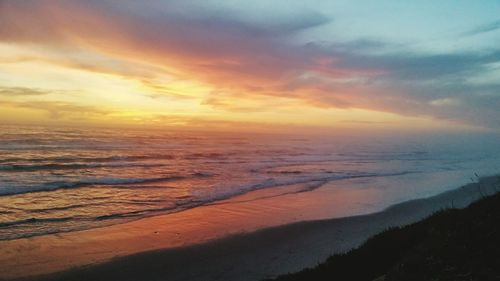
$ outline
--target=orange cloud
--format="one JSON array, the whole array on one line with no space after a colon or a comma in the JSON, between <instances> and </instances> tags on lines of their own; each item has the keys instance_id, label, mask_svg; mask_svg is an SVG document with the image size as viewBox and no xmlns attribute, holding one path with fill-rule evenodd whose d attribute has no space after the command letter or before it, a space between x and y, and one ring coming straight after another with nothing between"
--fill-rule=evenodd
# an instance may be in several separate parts
<instances>
[{"instance_id":1,"label":"orange cloud","mask_svg":"<svg viewBox=\"0 0 500 281\"><path fill-rule=\"evenodd\" d=\"M158 11L129 9L124 5L103 1L1 1L0 6L0 41L38 50L38 55L19 57L18 61L40 60L70 68L111 75L135 81L143 87L131 90L141 95L155 98L164 96L181 100L199 100L196 109L207 116L221 115L221 111L244 113L270 112L295 108L306 111L315 111L311 108L365 109L414 116L435 117L443 119L481 124L488 118L477 120L471 114L463 115L464 109L434 108L429 101L444 99L437 88L428 87L428 79L457 73L466 65L475 59L483 62L494 61L497 57L452 56L448 57L418 57L407 55L363 55L313 43L299 44L290 39L291 35L308 28L323 24L328 20L301 20L298 16L295 22L269 28L255 25L226 16L200 15L186 16L168 8ZM434 60L449 62L454 67L435 67ZM419 93L425 90L434 95L424 96ZM16 63L15 59L4 63Z\"/></svg>"}]
</instances>

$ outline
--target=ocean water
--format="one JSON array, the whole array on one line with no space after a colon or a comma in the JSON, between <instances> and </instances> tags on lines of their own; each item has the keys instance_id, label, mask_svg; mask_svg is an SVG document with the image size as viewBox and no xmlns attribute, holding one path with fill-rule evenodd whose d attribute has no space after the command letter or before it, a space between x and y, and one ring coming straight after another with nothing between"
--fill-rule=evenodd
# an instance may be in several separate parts
<instances>
[{"instance_id":1,"label":"ocean water","mask_svg":"<svg viewBox=\"0 0 500 281\"><path fill-rule=\"evenodd\" d=\"M392 190L398 188L399 200L407 200L432 195L474 180L475 174L482 176L497 174L500 170L500 152L498 135L488 134L421 136L336 136L318 136L212 133L161 130L101 129L0 126L0 240L12 239L92 228L121 223L145 217L176 212L197 207L258 189L280 188L293 184L304 183L304 192L312 192L327 183L352 179L398 179ZM422 188L403 188L416 185L412 179L417 179ZM382 188L376 185L370 186L366 180L367 188Z\"/></svg>"}]
</instances>

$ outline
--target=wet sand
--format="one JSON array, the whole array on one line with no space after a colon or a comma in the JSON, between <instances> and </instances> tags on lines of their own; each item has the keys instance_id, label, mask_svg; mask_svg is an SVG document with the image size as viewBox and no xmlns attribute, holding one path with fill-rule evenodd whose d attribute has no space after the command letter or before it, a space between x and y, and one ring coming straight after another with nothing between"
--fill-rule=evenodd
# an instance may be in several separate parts
<instances>
[{"instance_id":1,"label":"wet sand","mask_svg":"<svg viewBox=\"0 0 500 281\"><path fill-rule=\"evenodd\" d=\"M414 200L399 204L377 213L342 218L326 219L333 216L342 217L354 208L368 202L369 196L377 196L355 189L350 192L336 188L320 188L311 192L302 192L305 186L297 185L280 189L260 190L213 204L176 213L148 218L124 224L90 230L6 241L0 241L0 279L7 280L17 279L32 280L256 280L316 265L333 253L343 252L359 245L369 237L389 227L414 222L440 209L453 206L464 207L481 196L479 190L485 193L492 191L492 184L497 178L482 179L481 189L474 183L430 198ZM358 202L349 211L342 202Z\"/></svg>"}]
</instances>

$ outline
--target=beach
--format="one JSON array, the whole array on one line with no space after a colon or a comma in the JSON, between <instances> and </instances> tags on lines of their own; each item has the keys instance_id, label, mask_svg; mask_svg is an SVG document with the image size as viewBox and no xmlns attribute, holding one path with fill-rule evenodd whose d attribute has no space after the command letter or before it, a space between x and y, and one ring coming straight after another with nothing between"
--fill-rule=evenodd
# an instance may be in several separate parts
<instances>
[{"instance_id":1,"label":"beach","mask_svg":"<svg viewBox=\"0 0 500 281\"><path fill-rule=\"evenodd\" d=\"M454 207L464 207L484 195L494 191L492 184L497 178L491 177L480 180L480 185L472 183L436 196L404 202L375 213L346 217L342 217L342 209L335 205L334 196L328 188L322 188L306 193L296 193L297 186L291 186L288 195L274 196L275 190L259 190L212 204L172 214L147 218L123 224L81 231L12 240L0 241L0 275L3 280L153 280L161 279L176 280L257 280L314 266L332 254L346 251L359 245L369 237L389 227L407 224L421 219L440 209ZM359 201L363 196L354 192L341 200ZM336 209L338 218L328 219L326 213L335 214Z\"/></svg>"},{"instance_id":2,"label":"beach","mask_svg":"<svg viewBox=\"0 0 500 281\"><path fill-rule=\"evenodd\" d=\"M311 271L322 278L353 281L500 280L495 268L500 251L482 251L500 248L500 232L495 228L500 212L500 194L488 196L500 189L500 52L500 1L444 1L404 3L400 1L217 1L94 1L0 0L0 281L104 280L109 281L242 281L291 280ZM438 266L428 271L417 270L437 263L413 263L414 271L400 270L411 259L434 260L435 253L441 253ZM452 235L457 246L435 251L435 245L448 246ZM476 270L477 260L495 261ZM448 263L450 256L460 257L456 263Z\"/></svg>"}]
</instances>

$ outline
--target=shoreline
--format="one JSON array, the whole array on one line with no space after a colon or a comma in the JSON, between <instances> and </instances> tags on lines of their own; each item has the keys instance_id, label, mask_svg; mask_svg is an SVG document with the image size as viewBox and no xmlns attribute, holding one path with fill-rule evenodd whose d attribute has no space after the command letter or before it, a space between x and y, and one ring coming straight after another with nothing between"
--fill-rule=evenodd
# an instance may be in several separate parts
<instances>
[{"instance_id":1,"label":"shoreline","mask_svg":"<svg viewBox=\"0 0 500 281\"><path fill-rule=\"evenodd\" d=\"M99 280L145 280L166 277L172 280L259 280L313 266L335 253L344 252L359 245L371 236L391 226L405 225L419 220L440 209L453 206L462 208L481 197L477 184L473 183L428 198L411 200L394 205L382 211L364 215L307 221L307 214L300 222L265 228L266 222L255 221L246 229L239 224L241 232L231 232L230 228L221 232L220 227L238 225L236 221L203 222L188 220L215 212L225 212L231 205L219 204L195 211L188 215L174 217L158 216L127 224L83 231L5 241L0 241L0 280ZM481 178L482 193L492 192L491 183L496 177ZM247 207L245 216L252 215L252 203L242 200L238 208ZM230 212L211 219L236 219L240 214ZM169 227L177 221L183 229ZM179 237L181 233L189 233L190 237ZM280 224L278 216L273 223ZM202 228L205 233L195 233Z\"/></svg>"}]
</instances>

